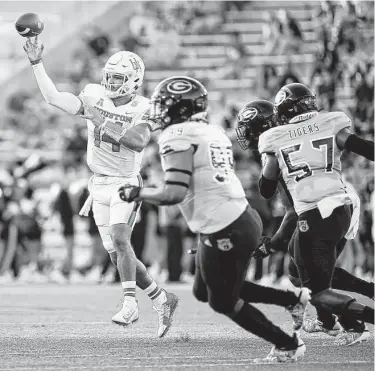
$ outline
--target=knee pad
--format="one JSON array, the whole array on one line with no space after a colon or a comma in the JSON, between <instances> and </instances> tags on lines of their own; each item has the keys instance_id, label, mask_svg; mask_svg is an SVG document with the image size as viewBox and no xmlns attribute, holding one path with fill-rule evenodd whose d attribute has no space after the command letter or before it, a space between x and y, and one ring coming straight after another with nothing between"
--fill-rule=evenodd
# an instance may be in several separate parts
<instances>
[{"instance_id":1,"label":"knee pad","mask_svg":"<svg viewBox=\"0 0 375 371\"><path fill-rule=\"evenodd\" d=\"M350 304L356 299L348 295L340 293L330 288L328 288L312 296L311 304L318 308L334 312L336 314L341 314L345 312Z\"/></svg>"}]
</instances>

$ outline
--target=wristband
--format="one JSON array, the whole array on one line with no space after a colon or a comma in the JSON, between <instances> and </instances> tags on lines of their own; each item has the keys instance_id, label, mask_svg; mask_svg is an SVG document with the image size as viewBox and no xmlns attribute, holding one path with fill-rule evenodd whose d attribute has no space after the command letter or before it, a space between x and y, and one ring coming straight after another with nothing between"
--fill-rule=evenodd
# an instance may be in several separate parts
<instances>
[{"instance_id":1,"label":"wristband","mask_svg":"<svg viewBox=\"0 0 375 371\"><path fill-rule=\"evenodd\" d=\"M106 121L102 126L103 131L110 137L116 141L116 142L120 142L120 140L125 134L127 130L128 129L124 129L120 126L115 123L110 121Z\"/></svg>"},{"instance_id":2,"label":"wristband","mask_svg":"<svg viewBox=\"0 0 375 371\"><path fill-rule=\"evenodd\" d=\"M40 58L34 61L30 61L31 65L35 65L41 63L42 62L42 58Z\"/></svg>"}]
</instances>

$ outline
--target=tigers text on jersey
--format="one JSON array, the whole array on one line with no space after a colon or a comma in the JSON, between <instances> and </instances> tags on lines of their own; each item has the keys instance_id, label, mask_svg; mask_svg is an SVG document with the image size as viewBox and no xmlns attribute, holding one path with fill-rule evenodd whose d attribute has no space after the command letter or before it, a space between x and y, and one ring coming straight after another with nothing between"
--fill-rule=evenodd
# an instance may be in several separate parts
<instances>
[{"instance_id":1,"label":"tigers text on jersey","mask_svg":"<svg viewBox=\"0 0 375 371\"><path fill-rule=\"evenodd\" d=\"M187 122L170 126L165 129L159 138L159 147L164 171L165 169L164 158L174 152L185 151L192 147L194 148L193 167L192 175L185 199L179 205L180 209L192 231L196 233L203 233L208 234L220 231L237 219L245 210L248 204L241 182L234 173L232 146L231 142L221 127L216 125L209 125L201 120L196 122Z\"/></svg>"},{"instance_id":2,"label":"tigers text on jersey","mask_svg":"<svg viewBox=\"0 0 375 371\"><path fill-rule=\"evenodd\" d=\"M259 139L259 150L260 154L271 153L277 156L282 178L291 196L297 214L315 208L320 200L332 195L345 194L345 186L343 185L340 159L342 151L336 144L336 133L345 128L350 128L352 122L343 112L319 113L302 122L275 127L263 133Z\"/></svg>"},{"instance_id":3,"label":"tigers text on jersey","mask_svg":"<svg viewBox=\"0 0 375 371\"><path fill-rule=\"evenodd\" d=\"M87 162L90 169L95 173L108 176L131 177L135 176L139 173L143 155L143 151L139 153L119 144L107 135L100 132L90 120L87 120L88 133L87 156ZM105 95L104 89L101 85L93 84L88 84L81 93L79 97L87 97L96 102L95 106L106 120L110 120L122 127L129 129L143 122L142 118L149 107L149 100L141 96L137 95L127 104L116 107L111 99Z\"/></svg>"}]
</instances>

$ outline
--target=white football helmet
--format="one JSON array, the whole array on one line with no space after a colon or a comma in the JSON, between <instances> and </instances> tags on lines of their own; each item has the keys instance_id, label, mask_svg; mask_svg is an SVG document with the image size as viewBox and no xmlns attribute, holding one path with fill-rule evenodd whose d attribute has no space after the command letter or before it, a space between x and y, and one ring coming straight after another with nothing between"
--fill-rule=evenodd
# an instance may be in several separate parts
<instances>
[{"instance_id":1,"label":"white football helmet","mask_svg":"<svg viewBox=\"0 0 375 371\"><path fill-rule=\"evenodd\" d=\"M131 94L141 86L143 82L145 67L143 61L137 54L126 51L120 51L111 56L106 63L103 69L103 76L101 84L104 86L106 94L109 98L114 98ZM122 83L114 83L112 79L120 80L118 79L122 77Z\"/></svg>"}]
</instances>

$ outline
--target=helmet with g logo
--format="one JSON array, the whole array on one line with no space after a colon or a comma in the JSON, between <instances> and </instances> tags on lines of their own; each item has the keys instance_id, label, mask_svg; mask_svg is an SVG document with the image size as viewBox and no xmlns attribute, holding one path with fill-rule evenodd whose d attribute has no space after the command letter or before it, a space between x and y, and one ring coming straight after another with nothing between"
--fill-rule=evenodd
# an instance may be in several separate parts
<instances>
[{"instance_id":1,"label":"helmet with g logo","mask_svg":"<svg viewBox=\"0 0 375 371\"><path fill-rule=\"evenodd\" d=\"M260 135L267 130L276 125L274 118L274 106L270 101L260 100L255 100L245 105L240 111L238 115L236 128L237 140L242 149L258 149L258 140Z\"/></svg>"},{"instance_id":2,"label":"helmet with g logo","mask_svg":"<svg viewBox=\"0 0 375 371\"><path fill-rule=\"evenodd\" d=\"M150 118L160 122L162 128L175 124L183 122L193 118L193 116L199 113L206 112L208 103L207 92L205 88L200 82L193 78L185 76L174 76L161 81L155 88L151 98L151 103Z\"/></svg>"},{"instance_id":3,"label":"helmet with g logo","mask_svg":"<svg viewBox=\"0 0 375 371\"><path fill-rule=\"evenodd\" d=\"M274 110L278 117L278 121L283 124L293 123L292 119L297 116L305 113L313 111L317 111L316 98L315 94L306 86L302 84L298 83L292 83L286 85L282 87L275 97Z\"/></svg>"}]
</instances>

